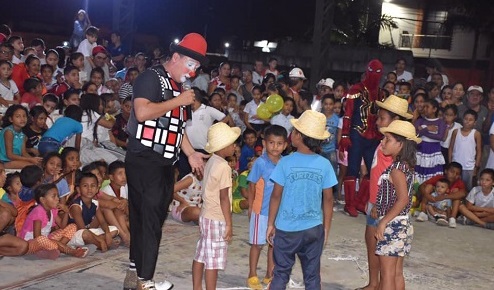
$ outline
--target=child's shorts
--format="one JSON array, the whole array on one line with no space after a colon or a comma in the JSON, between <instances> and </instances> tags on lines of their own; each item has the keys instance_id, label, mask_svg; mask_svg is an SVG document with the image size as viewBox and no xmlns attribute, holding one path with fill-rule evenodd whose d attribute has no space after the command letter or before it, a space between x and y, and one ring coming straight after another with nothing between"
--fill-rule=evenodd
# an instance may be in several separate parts
<instances>
[{"instance_id":1,"label":"child's shorts","mask_svg":"<svg viewBox=\"0 0 494 290\"><path fill-rule=\"evenodd\" d=\"M348 166L348 152L346 151L344 151L344 158L342 159L340 159L340 155L338 151L337 152L337 156L338 164L340 164L344 166Z\"/></svg>"},{"instance_id":2,"label":"child's shorts","mask_svg":"<svg viewBox=\"0 0 494 290\"><path fill-rule=\"evenodd\" d=\"M197 243L194 260L205 265L205 269L215 269L224 270L226 263L228 243L223 238L226 231L226 223L222 221L217 221L208 219L201 216L199 220L200 233L200 237Z\"/></svg>"},{"instance_id":3,"label":"child's shorts","mask_svg":"<svg viewBox=\"0 0 494 290\"><path fill-rule=\"evenodd\" d=\"M183 222L181 218L181 215L183 211L186 207L179 208L179 205L172 205L170 212L171 212L172 216L173 219L180 222Z\"/></svg>"},{"instance_id":4,"label":"child's shorts","mask_svg":"<svg viewBox=\"0 0 494 290\"><path fill-rule=\"evenodd\" d=\"M266 236L268 220L268 216L266 216L254 213L251 213L250 223L249 238L249 243L253 245L262 245L266 244Z\"/></svg>"},{"instance_id":5,"label":"child's shorts","mask_svg":"<svg viewBox=\"0 0 494 290\"><path fill-rule=\"evenodd\" d=\"M391 221L387 224L384 233L384 239L377 242L375 254L381 256L391 256L402 257L409 254L411 248L411 244L413 237L413 227L410 222L408 216L397 216Z\"/></svg>"},{"instance_id":6,"label":"child's shorts","mask_svg":"<svg viewBox=\"0 0 494 290\"><path fill-rule=\"evenodd\" d=\"M73 247L80 247L85 245L85 243L83 239L83 233L86 229L82 229L77 231L76 232L72 238L68 243L67 245ZM105 234L104 230L100 228L91 228L90 231L97 236ZM109 228L110 232L117 231L117 235L118 234L118 230L116 226L109 226Z\"/></svg>"}]
</instances>

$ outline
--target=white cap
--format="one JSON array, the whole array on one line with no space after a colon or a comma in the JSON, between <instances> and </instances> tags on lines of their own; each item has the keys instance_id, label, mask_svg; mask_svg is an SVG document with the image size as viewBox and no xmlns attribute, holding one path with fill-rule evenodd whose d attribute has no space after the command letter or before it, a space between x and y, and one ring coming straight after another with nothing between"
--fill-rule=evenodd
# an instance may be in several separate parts
<instances>
[{"instance_id":1,"label":"white cap","mask_svg":"<svg viewBox=\"0 0 494 290\"><path fill-rule=\"evenodd\" d=\"M481 86L473 85L469 87L467 91L468 92L475 90L476 90L483 94L483 90Z\"/></svg>"},{"instance_id":2,"label":"white cap","mask_svg":"<svg viewBox=\"0 0 494 290\"><path fill-rule=\"evenodd\" d=\"M327 86L331 88L333 88L334 82L334 80L330 78L326 78L328 79L321 79L316 85L317 89L318 88L322 86Z\"/></svg>"},{"instance_id":3,"label":"white cap","mask_svg":"<svg viewBox=\"0 0 494 290\"><path fill-rule=\"evenodd\" d=\"M300 68L293 68L289 73L289 77L292 78L300 78L304 80L306 79L306 78L303 72Z\"/></svg>"}]
</instances>

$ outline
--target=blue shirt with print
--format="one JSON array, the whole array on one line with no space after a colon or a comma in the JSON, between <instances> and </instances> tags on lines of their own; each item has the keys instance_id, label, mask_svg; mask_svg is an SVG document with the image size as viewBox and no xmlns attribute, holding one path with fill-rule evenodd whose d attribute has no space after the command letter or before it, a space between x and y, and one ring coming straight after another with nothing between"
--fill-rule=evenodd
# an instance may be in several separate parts
<instances>
[{"instance_id":1,"label":"blue shirt with print","mask_svg":"<svg viewBox=\"0 0 494 290\"><path fill-rule=\"evenodd\" d=\"M322 224L323 219L322 204L322 190L332 187L338 183L332 166L327 159L317 154L304 154L296 152L281 159L278 163L271 176L271 180L284 187L275 223L276 228L283 231L292 232L305 230L316 226Z\"/></svg>"}]
</instances>

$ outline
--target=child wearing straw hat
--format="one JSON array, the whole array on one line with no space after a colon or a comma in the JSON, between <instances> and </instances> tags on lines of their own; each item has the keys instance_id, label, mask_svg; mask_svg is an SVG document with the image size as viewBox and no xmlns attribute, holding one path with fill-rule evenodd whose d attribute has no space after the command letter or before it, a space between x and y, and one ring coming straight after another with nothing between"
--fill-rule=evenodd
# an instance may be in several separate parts
<instances>
[{"instance_id":1,"label":"child wearing straw hat","mask_svg":"<svg viewBox=\"0 0 494 290\"><path fill-rule=\"evenodd\" d=\"M365 239L368 257L369 281L366 286L358 289L365 289L369 290L378 289L379 283L379 259L375 254L376 244L377 242L374 236L378 223L377 212L375 206L379 187L378 182L382 172L388 168L393 162L393 157L384 155L382 149L382 144L377 147L375 152L370 172L370 179L362 179L358 194L355 198L357 203L356 208L360 210L365 209L366 215L366 222ZM393 120L411 120L414 116L408 110L408 102L404 99L391 94L384 102L377 101L376 103L379 108L376 124L378 128L387 127ZM367 186L363 186L363 183L367 183Z\"/></svg>"},{"instance_id":2,"label":"child wearing straw hat","mask_svg":"<svg viewBox=\"0 0 494 290\"><path fill-rule=\"evenodd\" d=\"M394 120L388 127L379 128L384 137L381 143L383 154L393 157L393 163L382 173L378 182L379 188L376 203L376 207L379 220L375 235L377 242L375 254L379 256L380 270L380 289L404 289L403 264L404 256L409 254L413 235L413 229L408 216L412 203L412 189L414 173L413 169L416 162L416 145L422 141L416 134L415 127L409 121Z\"/></svg>"},{"instance_id":3,"label":"child wearing straw hat","mask_svg":"<svg viewBox=\"0 0 494 290\"><path fill-rule=\"evenodd\" d=\"M290 279L291 270L295 262L295 254L299 255L304 276L305 289L321 289L320 266L320 260L323 248L328 236L333 212L333 199L332 188L337 182L333 167L327 159L316 153L319 149L323 141L330 137L330 133L326 129L326 117L321 113L310 110L306 110L298 119L292 119L291 122L294 127L291 137L293 146L297 148L297 152L281 159L271 174L270 179L275 183L271 196L268 221L267 238L269 243L274 246L273 253L275 266L270 289L285 289Z\"/></svg>"},{"instance_id":4,"label":"child wearing straw hat","mask_svg":"<svg viewBox=\"0 0 494 290\"><path fill-rule=\"evenodd\" d=\"M234 154L235 150L235 142L240 135L241 129L237 127L232 128L223 122L219 122L211 126L208 131L208 141L204 148L207 152L212 154L205 166L203 181L203 203L201 213L199 220L200 234L192 267L193 285L193 289L202 289L203 272L205 268L205 275L206 289L216 289L218 270L223 270L226 265L226 259L228 244L232 238L232 219L231 215L232 195L232 186L231 169L225 158Z\"/></svg>"}]
</instances>

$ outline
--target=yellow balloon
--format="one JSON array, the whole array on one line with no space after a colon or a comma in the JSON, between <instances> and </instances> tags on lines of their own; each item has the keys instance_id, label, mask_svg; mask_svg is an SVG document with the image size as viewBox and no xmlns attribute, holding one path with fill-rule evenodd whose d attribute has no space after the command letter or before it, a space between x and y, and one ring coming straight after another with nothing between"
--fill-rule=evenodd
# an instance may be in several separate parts
<instances>
[{"instance_id":1,"label":"yellow balloon","mask_svg":"<svg viewBox=\"0 0 494 290\"><path fill-rule=\"evenodd\" d=\"M257 116L261 119L270 119L272 115L272 114L266 104L262 104L258 106L257 111Z\"/></svg>"},{"instance_id":2,"label":"yellow balloon","mask_svg":"<svg viewBox=\"0 0 494 290\"><path fill-rule=\"evenodd\" d=\"M283 107L284 102L282 97L280 95L274 94L268 97L266 101L266 104L270 112L273 113L279 112Z\"/></svg>"}]
</instances>

